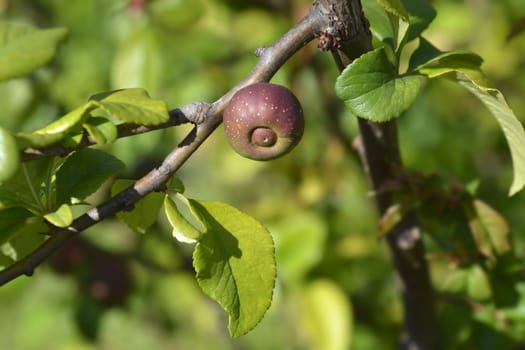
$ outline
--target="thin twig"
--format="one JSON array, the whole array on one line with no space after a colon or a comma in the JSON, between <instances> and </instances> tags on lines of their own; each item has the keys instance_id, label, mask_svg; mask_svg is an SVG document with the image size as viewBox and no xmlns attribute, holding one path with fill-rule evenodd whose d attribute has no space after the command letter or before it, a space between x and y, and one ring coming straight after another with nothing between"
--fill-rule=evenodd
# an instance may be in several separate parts
<instances>
[{"instance_id":1,"label":"thin twig","mask_svg":"<svg viewBox=\"0 0 525 350\"><path fill-rule=\"evenodd\" d=\"M96 144L97 143L86 131L78 145L72 147L68 147L57 144L44 148L36 148L30 147L22 151L21 160L24 162L57 156L65 156L73 152ZM147 126L132 124L121 124L117 126L117 139L141 134L157 130L179 125L190 122L184 113L178 108L169 112L170 116L169 121L158 125L151 126Z\"/></svg>"}]
</instances>

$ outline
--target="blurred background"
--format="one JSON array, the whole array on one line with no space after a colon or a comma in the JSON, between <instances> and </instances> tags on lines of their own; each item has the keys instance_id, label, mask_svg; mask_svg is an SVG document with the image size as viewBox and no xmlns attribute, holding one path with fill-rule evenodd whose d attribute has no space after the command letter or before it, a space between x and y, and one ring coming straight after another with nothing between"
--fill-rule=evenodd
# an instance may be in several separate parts
<instances>
[{"instance_id":1,"label":"blurred background","mask_svg":"<svg viewBox=\"0 0 525 350\"><path fill-rule=\"evenodd\" d=\"M220 128L179 171L188 197L228 202L263 222L271 231L276 243L278 278L272 306L258 327L242 338L231 339L227 332L227 315L198 289L191 264L192 247L174 241L164 216L145 234L135 233L118 220L109 220L87 231L29 278L22 277L0 289L0 348L16 350L153 349L396 349L403 317L396 281L384 240L378 237L377 218L352 141L357 134L356 120L345 112L333 89L338 72L329 54L318 52L313 43L294 56L271 81L289 87L302 102L307 122L304 138L291 154L272 162L262 163L244 159L230 149ZM13 131L33 130L83 104L91 94L113 89L143 86L152 97L166 100L171 109L195 101L214 101L239 81L256 62L255 47L271 44L303 16L312 2L299 0L0 0L0 18L32 24L41 28L63 26L69 29L69 37L52 63L27 77L0 83L0 124ZM426 175L437 173L448 184L478 183L478 196L502 213L509 223L517 261L525 257L525 193L507 197L512 177L510 154L498 124L480 102L458 86L440 80L428 82L417 101L399 121L400 142L406 167ZM485 58L483 68L496 87L502 91L518 117L525 122L525 33L525 8L521 0L435 0L438 16L424 36L442 50L469 49ZM482 313L471 304L445 303L437 305L447 349L510 349L525 338L525 284L515 280L512 308L516 310L515 322L499 323L492 298L481 297ZM190 130L184 126L119 140L106 149L124 161L128 169L118 177L134 179L152 169ZM450 265L433 255L430 241L429 256L437 291L447 291ZM99 204L109 193L108 187L90 199Z\"/></svg>"}]
</instances>

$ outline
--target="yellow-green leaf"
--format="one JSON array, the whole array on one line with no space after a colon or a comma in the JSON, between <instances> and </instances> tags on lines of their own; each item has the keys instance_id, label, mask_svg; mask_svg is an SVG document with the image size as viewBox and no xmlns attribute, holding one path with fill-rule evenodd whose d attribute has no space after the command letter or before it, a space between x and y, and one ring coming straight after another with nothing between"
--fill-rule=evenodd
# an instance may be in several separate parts
<instances>
[{"instance_id":1,"label":"yellow-green leaf","mask_svg":"<svg viewBox=\"0 0 525 350\"><path fill-rule=\"evenodd\" d=\"M55 212L49 213L43 216L46 220L55 226L60 227L68 227L73 221L73 214L69 205L63 203Z\"/></svg>"},{"instance_id":2,"label":"yellow-green leaf","mask_svg":"<svg viewBox=\"0 0 525 350\"><path fill-rule=\"evenodd\" d=\"M170 197L166 195L164 201L164 205L165 213L167 217L169 222L173 229L172 233L175 238L179 241L185 243L196 243L202 234L198 229L194 226L181 214L174 201Z\"/></svg>"},{"instance_id":3,"label":"yellow-green leaf","mask_svg":"<svg viewBox=\"0 0 525 350\"><path fill-rule=\"evenodd\" d=\"M56 52L58 44L65 38L67 31L65 28L57 28L40 30L25 24L0 21L0 80L6 80L23 76L46 64L52 59Z\"/></svg>"},{"instance_id":4,"label":"yellow-green leaf","mask_svg":"<svg viewBox=\"0 0 525 350\"><path fill-rule=\"evenodd\" d=\"M193 257L194 266L197 273L197 281L204 292L219 303L229 313L229 332L234 337L240 336L251 330L260 322L271 303L276 274L273 241L271 235L265 227L253 218L235 208L224 203L204 201L191 201L194 211L205 226L206 230L196 246Z\"/></svg>"}]
</instances>

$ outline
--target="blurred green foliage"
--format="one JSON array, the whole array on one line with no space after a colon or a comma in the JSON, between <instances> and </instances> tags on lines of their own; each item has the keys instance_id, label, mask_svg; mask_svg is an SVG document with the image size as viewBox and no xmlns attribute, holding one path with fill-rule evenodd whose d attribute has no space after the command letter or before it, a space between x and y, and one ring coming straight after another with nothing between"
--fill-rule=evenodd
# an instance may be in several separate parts
<instances>
[{"instance_id":1,"label":"blurred green foliage","mask_svg":"<svg viewBox=\"0 0 525 350\"><path fill-rule=\"evenodd\" d=\"M278 280L271 309L258 327L247 335L233 341L227 334L227 315L197 287L190 264L192 250L173 240L168 220L162 216L147 234L136 234L118 220L109 220L89 230L31 278L21 278L0 289L0 349L58 349L346 349L395 349L401 328L402 307L385 243L378 238L377 217L368 195L368 187L351 143L357 132L356 123L335 96L333 86L338 73L330 57L309 45L285 65L272 81L290 87L302 102L307 121L304 138L294 152L269 164L243 159L229 148L222 130L218 130L179 171L189 197L228 202L264 222L276 240ZM245 75L256 61L253 51L257 46L271 44L300 18L309 7L310 1L156 0L0 0L0 18L33 24L42 28L61 26L69 28L68 39L53 62L29 76L0 84L0 125L14 131L34 130L81 105L94 93L121 88L143 87L155 98L166 100L171 109L193 101L214 101ZM438 308L446 349L507 349L525 338L525 285L518 277L525 252L524 193L506 197L512 174L509 152L498 126L481 104L464 89L443 81L430 81L409 111L398 122L405 166L424 174L438 173L447 184L478 182L478 196L502 213L509 223L515 256L501 257L490 276L476 265L460 267L435 252L439 250L432 239L427 238L433 276L437 290L451 292L453 296L440 298ZM525 116L525 34L505 39L525 16L521 0L434 1L438 15L425 36L440 49L471 49L486 59L483 68L507 98L519 118ZM182 139L188 128L180 127L119 140L106 147L127 165L125 177L133 179L145 173ZM445 217L425 220L430 230L466 232ZM108 187L92 195L91 202L98 203L108 196ZM465 293L471 300L467 303L461 298Z\"/></svg>"}]
</instances>

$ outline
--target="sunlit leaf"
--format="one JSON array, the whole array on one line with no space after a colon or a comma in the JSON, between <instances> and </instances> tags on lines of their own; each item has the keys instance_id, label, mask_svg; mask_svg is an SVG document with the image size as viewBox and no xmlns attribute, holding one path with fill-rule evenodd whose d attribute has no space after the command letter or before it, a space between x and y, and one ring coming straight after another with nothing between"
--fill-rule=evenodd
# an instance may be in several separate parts
<instances>
[{"instance_id":1,"label":"sunlit leaf","mask_svg":"<svg viewBox=\"0 0 525 350\"><path fill-rule=\"evenodd\" d=\"M419 92L425 78L420 75L411 75L401 76L397 74L388 59L383 48L380 48L363 55L347 67L337 79L336 84L336 92L351 112L359 117L378 122L382 122L397 117L412 104Z\"/></svg>"},{"instance_id":2,"label":"sunlit leaf","mask_svg":"<svg viewBox=\"0 0 525 350\"><path fill-rule=\"evenodd\" d=\"M70 225L73 221L73 214L70 206L66 204L62 204L57 210L51 213L44 215L44 218L49 222L55 226L60 227L66 227Z\"/></svg>"},{"instance_id":3,"label":"sunlit leaf","mask_svg":"<svg viewBox=\"0 0 525 350\"><path fill-rule=\"evenodd\" d=\"M138 88L131 88L133 89L118 90L95 95L90 98L93 101L97 101L97 105L103 110L113 117L118 119L124 122L145 125L156 125L165 122L169 120L169 115L166 103L164 101L151 99L145 90Z\"/></svg>"},{"instance_id":4,"label":"sunlit leaf","mask_svg":"<svg viewBox=\"0 0 525 350\"><path fill-rule=\"evenodd\" d=\"M112 142L117 139L117 128L114 123L109 120L105 118L97 117L91 117L87 122L83 124L83 127L96 142L98 144L107 144Z\"/></svg>"},{"instance_id":5,"label":"sunlit leaf","mask_svg":"<svg viewBox=\"0 0 525 350\"><path fill-rule=\"evenodd\" d=\"M124 164L121 161L105 152L93 149L85 149L74 153L68 157L64 163L56 173L56 183L57 203L68 203L71 197L82 199L94 192L107 179L123 168Z\"/></svg>"},{"instance_id":6,"label":"sunlit leaf","mask_svg":"<svg viewBox=\"0 0 525 350\"><path fill-rule=\"evenodd\" d=\"M377 0L378 3L388 12L404 20L404 21L408 21L408 13L400 0Z\"/></svg>"},{"instance_id":7,"label":"sunlit leaf","mask_svg":"<svg viewBox=\"0 0 525 350\"><path fill-rule=\"evenodd\" d=\"M95 103L90 102L74 110L59 119L44 127L30 133L17 133L16 135L23 147L31 146L36 147L45 147L58 142L63 139L66 134L72 132L80 130L82 124L89 116L90 111L97 107Z\"/></svg>"},{"instance_id":8,"label":"sunlit leaf","mask_svg":"<svg viewBox=\"0 0 525 350\"><path fill-rule=\"evenodd\" d=\"M469 297L476 301L485 301L489 299L492 295L492 291L488 277L486 272L478 265L473 265L469 270L467 281L467 292Z\"/></svg>"},{"instance_id":9,"label":"sunlit leaf","mask_svg":"<svg viewBox=\"0 0 525 350\"><path fill-rule=\"evenodd\" d=\"M460 69L465 70L478 70L482 64L483 60L480 56L472 52L460 50L443 52L438 49L425 39L422 36L419 40L419 45L410 58L408 71L414 71L418 70L422 73L432 78L451 71Z\"/></svg>"},{"instance_id":10,"label":"sunlit leaf","mask_svg":"<svg viewBox=\"0 0 525 350\"><path fill-rule=\"evenodd\" d=\"M205 293L218 302L229 313L229 332L234 337L238 337L248 332L260 322L271 302L276 274L273 242L271 236L265 227L253 218L226 204L218 202L198 201L193 201L192 205L195 212L205 226L206 230L196 246L194 253L194 266L197 273L197 281Z\"/></svg>"},{"instance_id":11,"label":"sunlit leaf","mask_svg":"<svg viewBox=\"0 0 525 350\"><path fill-rule=\"evenodd\" d=\"M0 81L23 76L46 64L52 59L56 52L58 44L66 37L67 30L63 28L46 29L42 30L20 23L11 23L0 21Z\"/></svg>"},{"instance_id":12,"label":"sunlit leaf","mask_svg":"<svg viewBox=\"0 0 525 350\"><path fill-rule=\"evenodd\" d=\"M489 257L493 257L493 252L499 255L501 255L509 251L511 248L509 241L509 227L506 221L499 213L484 202L478 199L475 199L470 203L464 205L469 205L465 209L469 222L469 226L477 246L481 253Z\"/></svg>"},{"instance_id":13,"label":"sunlit leaf","mask_svg":"<svg viewBox=\"0 0 525 350\"><path fill-rule=\"evenodd\" d=\"M124 211L117 212L117 217L121 220L136 233L143 234L156 222L162 203L164 195L162 193L152 192L145 196L135 203L133 208L130 212ZM132 185L135 181L119 179L115 181L111 189L111 194L113 196Z\"/></svg>"},{"instance_id":14,"label":"sunlit leaf","mask_svg":"<svg viewBox=\"0 0 525 350\"><path fill-rule=\"evenodd\" d=\"M13 176L16 172L19 166L20 161L19 150L14 136L8 131L1 127L0 128L0 184L4 182Z\"/></svg>"},{"instance_id":15,"label":"sunlit leaf","mask_svg":"<svg viewBox=\"0 0 525 350\"><path fill-rule=\"evenodd\" d=\"M180 212L175 203L169 196L165 196L164 202L164 206L165 212L169 222L173 229L172 233L175 238L179 241L185 243L196 243L201 236L201 232L184 217Z\"/></svg>"}]
</instances>

